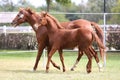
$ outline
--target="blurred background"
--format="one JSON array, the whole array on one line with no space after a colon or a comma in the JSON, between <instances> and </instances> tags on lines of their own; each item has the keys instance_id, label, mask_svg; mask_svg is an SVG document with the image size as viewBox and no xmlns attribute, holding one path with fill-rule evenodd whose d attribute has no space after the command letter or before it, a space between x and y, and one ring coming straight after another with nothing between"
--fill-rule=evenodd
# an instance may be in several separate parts
<instances>
[{"instance_id":1,"label":"blurred background","mask_svg":"<svg viewBox=\"0 0 120 80\"><path fill-rule=\"evenodd\" d=\"M36 38L34 32L29 24L25 23L21 25L20 25L15 28L10 24L11 22L18 12L20 7L29 7L34 11L38 12L38 13L42 11L47 11L54 16L61 22L70 21L78 19L86 19L90 21L93 21L97 23L101 26L104 31L105 37L105 44L107 47L109 51L120 51L120 11L120 0L0 0L0 49L6 49L4 50L10 49L31 50L35 50L37 49L37 45ZM96 45L94 45L96 49L97 49Z\"/></svg>"}]
</instances>

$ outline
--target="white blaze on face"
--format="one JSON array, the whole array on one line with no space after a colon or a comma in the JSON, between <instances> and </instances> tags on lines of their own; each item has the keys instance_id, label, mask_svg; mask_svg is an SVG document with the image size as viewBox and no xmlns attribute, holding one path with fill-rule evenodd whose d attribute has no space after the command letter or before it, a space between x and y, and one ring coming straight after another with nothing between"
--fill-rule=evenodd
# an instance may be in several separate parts
<instances>
[{"instance_id":1,"label":"white blaze on face","mask_svg":"<svg viewBox=\"0 0 120 80\"><path fill-rule=\"evenodd\" d=\"M25 16L22 14L18 17L23 18Z\"/></svg>"}]
</instances>

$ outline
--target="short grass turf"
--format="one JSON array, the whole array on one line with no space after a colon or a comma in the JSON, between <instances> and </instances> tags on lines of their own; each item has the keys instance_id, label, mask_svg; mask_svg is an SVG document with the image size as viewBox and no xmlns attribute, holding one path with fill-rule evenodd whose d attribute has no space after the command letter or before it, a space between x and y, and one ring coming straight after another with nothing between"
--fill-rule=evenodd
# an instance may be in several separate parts
<instances>
[{"instance_id":1,"label":"short grass turf","mask_svg":"<svg viewBox=\"0 0 120 80\"><path fill-rule=\"evenodd\" d=\"M92 70L93 71L89 74L88 75L86 71L87 57L85 55L82 57L78 65L75 69L75 71L70 71L71 66L73 65L77 57L77 52L64 52L64 60L66 67L66 72L62 72L62 67L61 64L58 53L55 53L55 54L52 58L53 61L57 63L56 64L60 65L61 69L61 70L58 70L51 65L50 66L49 73L46 73L45 71L45 67L43 62L44 62L43 56L41 57L37 70L33 72L32 70L34 65L37 53L37 51L33 52L26 52L10 50L0 50L0 80L120 80L120 52L107 52L107 64L105 69L104 67L104 71L100 72L99 71L96 63L93 57Z\"/></svg>"}]
</instances>

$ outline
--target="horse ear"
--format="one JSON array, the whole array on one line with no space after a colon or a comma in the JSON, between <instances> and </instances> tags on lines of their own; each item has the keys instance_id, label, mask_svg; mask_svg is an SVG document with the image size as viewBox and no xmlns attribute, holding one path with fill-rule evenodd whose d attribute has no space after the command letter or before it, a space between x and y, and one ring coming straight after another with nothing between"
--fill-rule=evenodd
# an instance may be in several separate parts
<instances>
[{"instance_id":1,"label":"horse ear","mask_svg":"<svg viewBox=\"0 0 120 80\"><path fill-rule=\"evenodd\" d=\"M47 12L43 11L41 13L42 17L46 17L47 16Z\"/></svg>"},{"instance_id":2,"label":"horse ear","mask_svg":"<svg viewBox=\"0 0 120 80\"><path fill-rule=\"evenodd\" d=\"M23 10L25 8L21 8L20 6L19 10Z\"/></svg>"}]
</instances>

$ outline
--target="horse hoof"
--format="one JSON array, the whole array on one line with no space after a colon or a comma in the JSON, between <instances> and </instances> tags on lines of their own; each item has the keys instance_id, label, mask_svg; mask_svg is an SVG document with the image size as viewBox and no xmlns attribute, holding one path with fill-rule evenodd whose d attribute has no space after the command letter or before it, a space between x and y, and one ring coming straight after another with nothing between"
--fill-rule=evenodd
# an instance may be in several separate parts
<instances>
[{"instance_id":1,"label":"horse hoof","mask_svg":"<svg viewBox=\"0 0 120 80\"><path fill-rule=\"evenodd\" d=\"M91 70L88 70L87 72L88 74L91 73Z\"/></svg>"},{"instance_id":2,"label":"horse hoof","mask_svg":"<svg viewBox=\"0 0 120 80\"><path fill-rule=\"evenodd\" d=\"M63 73L64 72L67 70L63 69Z\"/></svg>"},{"instance_id":3,"label":"horse hoof","mask_svg":"<svg viewBox=\"0 0 120 80\"><path fill-rule=\"evenodd\" d=\"M37 70L35 69L31 70L34 72Z\"/></svg>"},{"instance_id":4,"label":"horse hoof","mask_svg":"<svg viewBox=\"0 0 120 80\"><path fill-rule=\"evenodd\" d=\"M37 71L33 69L32 72L33 72Z\"/></svg>"},{"instance_id":5,"label":"horse hoof","mask_svg":"<svg viewBox=\"0 0 120 80\"><path fill-rule=\"evenodd\" d=\"M46 74L47 73L50 71L46 70Z\"/></svg>"},{"instance_id":6,"label":"horse hoof","mask_svg":"<svg viewBox=\"0 0 120 80\"><path fill-rule=\"evenodd\" d=\"M103 68L99 68L99 72L103 72L104 71Z\"/></svg>"},{"instance_id":7,"label":"horse hoof","mask_svg":"<svg viewBox=\"0 0 120 80\"><path fill-rule=\"evenodd\" d=\"M71 71L74 71L73 67L72 69L71 67Z\"/></svg>"}]
</instances>

